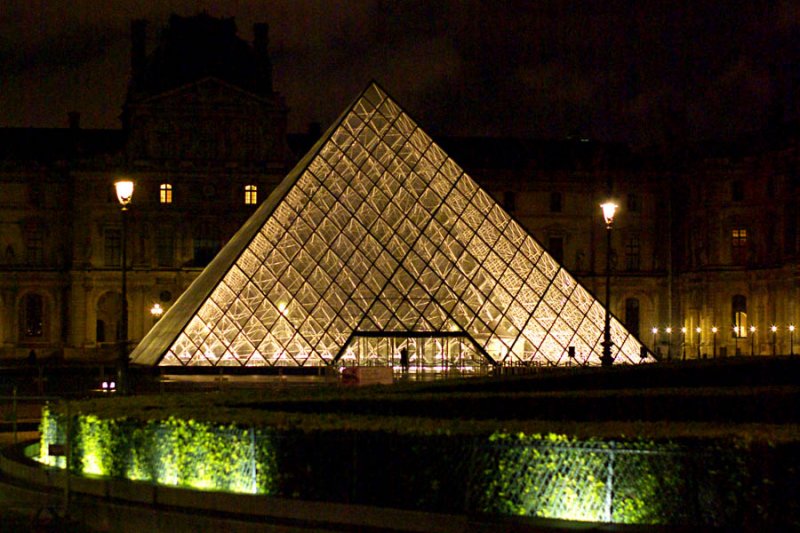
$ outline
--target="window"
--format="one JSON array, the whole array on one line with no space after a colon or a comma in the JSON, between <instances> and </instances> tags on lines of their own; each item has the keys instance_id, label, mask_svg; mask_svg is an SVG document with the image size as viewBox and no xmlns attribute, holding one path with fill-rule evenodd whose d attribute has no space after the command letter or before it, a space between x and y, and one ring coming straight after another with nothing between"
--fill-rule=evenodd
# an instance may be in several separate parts
<instances>
[{"instance_id":1,"label":"window","mask_svg":"<svg viewBox=\"0 0 800 533\"><path fill-rule=\"evenodd\" d=\"M257 205L257 185L251 184L247 184L249 185L245 185L244 192L245 190L245 205Z\"/></svg>"},{"instance_id":2,"label":"window","mask_svg":"<svg viewBox=\"0 0 800 533\"><path fill-rule=\"evenodd\" d=\"M562 212L563 206L563 198L561 192L551 192L550 197L550 212L555 212L559 213Z\"/></svg>"},{"instance_id":3,"label":"window","mask_svg":"<svg viewBox=\"0 0 800 533\"><path fill-rule=\"evenodd\" d=\"M732 316L732 321L734 328L732 331L732 336L746 337L748 333L747 314L747 300L745 296L741 295L734 295L731 300Z\"/></svg>"},{"instance_id":4,"label":"window","mask_svg":"<svg viewBox=\"0 0 800 533\"><path fill-rule=\"evenodd\" d=\"M162 183L160 186L160 193L159 200L161 204L171 204L173 200L173 186L168 183Z\"/></svg>"},{"instance_id":5,"label":"window","mask_svg":"<svg viewBox=\"0 0 800 533\"><path fill-rule=\"evenodd\" d=\"M640 309L639 300L635 298L627 298L625 301L625 327L631 334L638 337L640 326Z\"/></svg>"},{"instance_id":6,"label":"window","mask_svg":"<svg viewBox=\"0 0 800 533\"><path fill-rule=\"evenodd\" d=\"M784 210L784 253L788 255L795 255L797 247L798 222L798 215L794 205L791 203L786 203Z\"/></svg>"},{"instance_id":7,"label":"window","mask_svg":"<svg viewBox=\"0 0 800 533\"><path fill-rule=\"evenodd\" d=\"M503 208L509 213L513 213L516 209L516 199L514 191L505 191L503 194Z\"/></svg>"},{"instance_id":8,"label":"window","mask_svg":"<svg viewBox=\"0 0 800 533\"><path fill-rule=\"evenodd\" d=\"M44 195L41 184L36 183L31 183L29 186L29 201L32 206L36 208L40 208L43 207L44 201Z\"/></svg>"},{"instance_id":9,"label":"window","mask_svg":"<svg viewBox=\"0 0 800 533\"><path fill-rule=\"evenodd\" d=\"M121 266L121 230L116 228L106 228L104 235L104 266Z\"/></svg>"},{"instance_id":10,"label":"window","mask_svg":"<svg viewBox=\"0 0 800 533\"><path fill-rule=\"evenodd\" d=\"M162 228L156 235L156 253L157 265L163 267L170 267L174 265L174 237L171 228Z\"/></svg>"},{"instance_id":11,"label":"window","mask_svg":"<svg viewBox=\"0 0 800 533\"><path fill-rule=\"evenodd\" d=\"M747 230L743 228L734 228L731 233L732 241L731 239L732 249L732 259L734 263L742 263L746 262L747 256Z\"/></svg>"},{"instance_id":12,"label":"window","mask_svg":"<svg viewBox=\"0 0 800 533\"><path fill-rule=\"evenodd\" d=\"M43 261L44 235L42 229L37 228L27 230L25 240L26 250L26 262L30 265L41 265Z\"/></svg>"},{"instance_id":13,"label":"window","mask_svg":"<svg viewBox=\"0 0 800 533\"><path fill-rule=\"evenodd\" d=\"M99 343L106 341L105 326L105 321L98 319L96 322L96 341Z\"/></svg>"},{"instance_id":14,"label":"window","mask_svg":"<svg viewBox=\"0 0 800 533\"><path fill-rule=\"evenodd\" d=\"M217 226L210 223L206 223L199 226L193 240L194 248L194 255L193 266L206 266L215 256L221 248L221 244L217 232Z\"/></svg>"},{"instance_id":15,"label":"window","mask_svg":"<svg viewBox=\"0 0 800 533\"><path fill-rule=\"evenodd\" d=\"M550 237L549 240L548 253L559 263L563 263L564 253L564 241L563 237Z\"/></svg>"},{"instance_id":16,"label":"window","mask_svg":"<svg viewBox=\"0 0 800 533\"><path fill-rule=\"evenodd\" d=\"M640 208L640 202L639 195L634 193L629 193L627 197L627 211L632 212L639 212Z\"/></svg>"},{"instance_id":17,"label":"window","mask_svg":"<svg viewBox=\"0 0 800 533\"><path fill-rule=\"evenodd\" d=\"M44 315L44 303L41 295L37 294L27 294L22 301L20 328L21 326L21 337L26 338L38 338L43 337L44 331L43 323Z\"/></svg>"},{"instance_id":18,"label":"window","mask_svg":"<svg viewBox=\"0 0 800 533\"><path fill-rule=\"evenodd\" d=\"M731 183L731 195L732 201L744 201L744 186L742 181L736 180Z\"/></svg>"},{"instance_id":19,"label":"window","mask_svg":"<svg viewBox=\"0 0 800 533\"><path fill-rule=\"evenodd\" d=\"M625 246L626 254L626 270L631 271L636 271L640 270L640 240L638 235L633 235L628 238Z\"/></svg>"}]
</instances>

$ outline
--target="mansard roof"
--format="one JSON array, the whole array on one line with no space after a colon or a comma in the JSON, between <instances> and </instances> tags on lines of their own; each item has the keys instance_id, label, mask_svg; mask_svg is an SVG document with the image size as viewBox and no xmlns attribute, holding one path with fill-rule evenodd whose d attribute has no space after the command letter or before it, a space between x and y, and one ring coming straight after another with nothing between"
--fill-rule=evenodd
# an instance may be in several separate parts
<instances>
[{"instance_id":1,"label":"mansard roof","mask_svg":"<svg viewBox=\"0 0 800 533\"><path fill-rule=\"evenodd\" d=\"M146 59L142 69L132 73L128 99L136 100L157 94L209 77L218 78L252 93L267 96L272 94L269 70L268 58L259 56L254 47L239 37L234 18L215 18L204 13L191 17L171 16L167 27L161 32L159 44Z\"/></svg>"}]
</instances>

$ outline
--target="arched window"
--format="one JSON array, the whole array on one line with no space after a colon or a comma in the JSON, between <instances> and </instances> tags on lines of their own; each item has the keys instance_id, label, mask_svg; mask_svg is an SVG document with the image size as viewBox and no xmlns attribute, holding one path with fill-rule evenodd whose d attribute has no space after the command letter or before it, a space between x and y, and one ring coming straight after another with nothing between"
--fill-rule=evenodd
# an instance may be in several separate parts
<instances>
[{"instance_id":1,"label":"arched window","mask_svg":"<svg viewBox=\"0 0 800 533\"><path fill-rule=\"evenodd\" d=\"M105 342L106 340L105 328L105 324L104 320L98 319L96 322L96 342Z\"/></svg>"},{"instance_id":2,"label":"arched window","mask_svg":"<svg viewBox=\"0 0 800 533\"><path fill-rule=\"evenodd\" d=\"M245 190L245 205L257 205L257 185L251 184L247 184L249 185L245 185L244 192Z\"/></svg>"},{"instance_id":3,"label":"arched window","mask_svg":"<svg viewBox=\"0 0 800 533\"><path fill-rule=\"evenodd\" d=\"M42 296L38 294L28 294L23 298L20 313L20 338L30 340L41 339L44 335L44 302Z\"/></svg>"},{"instance_id":4,"label":"arched window","mask_svg":"<svg viewBox=\"0 0 800 533\"><path fill-rule=\"evenodd\" d=\"M173 190L173 186L168 183L162 183L160 186L160 195L159 199L161 204L171 204L173 199L172 194Z\"/></svg>"},{"instance_id":5,"label":"arched window","mask_svg":"<svg viewBox=\"0 0 800 533\"><path fill-rule=\"evenodd\" d=\"M640 326L640 309L639 300L635 298L627 298L625 301L625 327L633 335L638 337Z\"/></svg>"},{"instance_id":6,"label":"arched window","mask_svg":"<svg viewBox=\"0 0 800 533\"><path fill-rule=\"evenodd\" d=\"M734 327L732 330L732 336L746 337L748 333L747 308L747 298L742 295L734 295L731 300L732 316L732 322Z\"/></svg>"}]
</instances>

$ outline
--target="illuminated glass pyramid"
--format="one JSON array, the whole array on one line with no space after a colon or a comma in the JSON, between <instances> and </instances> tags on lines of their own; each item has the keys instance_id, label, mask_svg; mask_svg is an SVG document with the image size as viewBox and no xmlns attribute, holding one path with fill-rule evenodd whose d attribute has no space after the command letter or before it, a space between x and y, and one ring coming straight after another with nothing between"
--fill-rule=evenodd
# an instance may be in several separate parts
<instances>
[{"instance_id":1,"label":"illuminated glass pyramid","mask_svg":"<svg viewBox=\"0 0 800 533\"><path fill-rule=\"evenodd\" d=\"M566 364L569 346L575 348L576 364L599 364L605 309L401 110L375 83L366 89L261 206L135 349L133 363L172 366L242 366L399 365L401 349L407 350L412 370L471 369L479 365L512 364ZM641 343L612 317L613 352L617 363L639 362Z\"/></svg>"}]
</instances>

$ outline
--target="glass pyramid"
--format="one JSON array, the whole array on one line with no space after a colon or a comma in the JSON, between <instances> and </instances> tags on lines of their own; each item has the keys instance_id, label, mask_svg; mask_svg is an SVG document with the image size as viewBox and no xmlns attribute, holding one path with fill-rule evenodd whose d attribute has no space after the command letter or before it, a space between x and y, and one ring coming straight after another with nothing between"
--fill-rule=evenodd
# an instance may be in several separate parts
<instances>
[{"instance_id":1,"label":"glass pyramid","mask_svg":"<svg viewBox=\"0 0 800 533\"><path fill-rule=\"evenodd\" d=\"M300 162L136 348L133 363L170 366L239 367L349 365L399 365L401 349L405 349L413 370L472 369L479 365L566 364L569 347L575 347L575 364L599 365L605 308L544 250L541 245L450 159L380 87L372 83ZM616 363L640 362L640 342L612 317L611 332Z\"/></svg>"}]
</instances>

